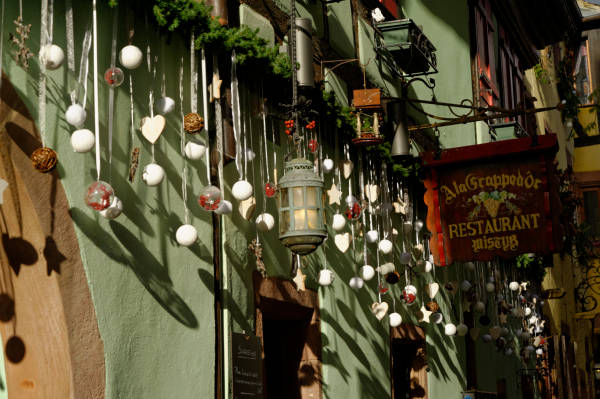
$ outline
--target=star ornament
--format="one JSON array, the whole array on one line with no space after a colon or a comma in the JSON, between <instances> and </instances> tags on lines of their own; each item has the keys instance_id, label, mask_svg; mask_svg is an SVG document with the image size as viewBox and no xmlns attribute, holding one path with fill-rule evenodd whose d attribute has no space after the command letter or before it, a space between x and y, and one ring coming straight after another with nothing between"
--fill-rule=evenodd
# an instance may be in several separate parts
<instances>
[{"instance_id":1,"label":"star ornament","mask_svg":"<svg viewBox=\"0 0 600 399\"><path fill-rule=\"evenodd\" d=\"M306 287L305 288L305 283L306 275L303 274L300 267L298 267L296 275L293 279L293 281L296 285L297 290L300 291L305 291Z\"/></svg>"},{"instance_id":2,"label":"star ornament","mask_svg":"<svg viewBox=\"0 0 600 399\"><path fill-rule=\"evenodd\" d=\"M423 304L419 310L418 317L419 315L418 320L419 322L423 322L430 323L430 317L433 312L427 310ZM422 317L419 316L423 315L422 316Z\"/></svg>"},{"instance_id":3,"label":"star ornament","mask_svg":"<svg viewBox=\"0 0 600 399\"><path fill-rule=\"evenodd\" d=\"M341 204L340 200L342 195L342 193L333 182L331 187L328 191L327 189L328 201L329 205L331 205L335 204L339 205Z\"/></svg>"}]
</instances>

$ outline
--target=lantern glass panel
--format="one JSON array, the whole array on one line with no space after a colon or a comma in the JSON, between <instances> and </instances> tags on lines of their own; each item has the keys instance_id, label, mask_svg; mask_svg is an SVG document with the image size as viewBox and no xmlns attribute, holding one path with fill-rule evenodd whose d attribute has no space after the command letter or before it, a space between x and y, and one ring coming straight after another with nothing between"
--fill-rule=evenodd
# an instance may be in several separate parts
<instances>
[{"instance_id":1,"label":"lantern glass panel","mask_svg":"<svg viewBox=\"0 0 600 399\"><path fill-rule=\"evenodd\" d=\"M293 192L293 204L294 208L304 207L304 188L302 187L294 187L292 188Z\"/></svg>"},{"instance_id":2,"label":"lantern glass panel","mask_svg":"<svg viewBox=\"0 0 600 399\"><path fill-rule=\"evenodd\" d=\"M307 202L307 206L310 207L317 207L317 197L316 188L314 187L308 187L306 188Z\"/></svg>"},{"instance_id":3,"label":"lantern glass panel","mask_svg":"<svg viewBox=\"0 0 600 399\"><path fill-rule=\"evenodd\" d=\"M290 222L289 211L282 211L281 214L280 227L280 231L283 233L287 232L290 226Z\"/></svg>"},{"instance_id":4,"label":"lantern glass panel","mask_svg":"<svg viewBox=\"0 0 600 399\"><path fill-rule=\"evenodd\" d=\"M288 190L289 189L285 188L281 190L280 191L280 207L285 208L289 206L288 191Z\"/></svg>"},{"instance_id":5,"label":"lantern glass panel","mask_svg":"<svg viewBox=\"0 0 600 399\"><path fill-rule=\"evenodd\" d=\"M308 229L316 229L320 228L318 221L318 210L314 209L308 209L307 212L308 225Z\"/></svg>"},{"instance_id":6,"label":"lantern glass panel","mask_svg":"<svg viewBox=\"0 0 600 399\"><path fill-rule=\"evenodd\" d=\"M306 214L304 209L299 209L301 210L294 210L294 229L297 230L305 230L306 228Z\"/></svg>"}]
</instances>

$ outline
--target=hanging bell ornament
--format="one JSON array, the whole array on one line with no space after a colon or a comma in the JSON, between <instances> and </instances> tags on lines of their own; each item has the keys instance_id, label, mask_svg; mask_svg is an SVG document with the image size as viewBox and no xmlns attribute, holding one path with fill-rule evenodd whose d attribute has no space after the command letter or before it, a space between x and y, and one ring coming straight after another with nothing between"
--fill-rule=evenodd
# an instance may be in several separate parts
<instances>
[{"instance_id":1,"label":"hanging bell ornament","mask_svg":"<svg viewBox=\"0 0 600 399\"><path fill-rule=\"evenodd\" d=\"M52 171L56 167L58 159L57 154L55 151L47 147L42 147L33 151L30 157L34 168L40 172L45 173Z\"/></svg>"},{"instance_id":2,"label":"hanging bell ornament","mask_svg":"<svg viewBox=\"0 0 600 399\"><path fill-rule=\"evenodd\" d=\"M192 134L199 134L204 127L204 119L197 113L188 113L184 118L184 129L187 133Z\"/></svg>"}]
</instances>

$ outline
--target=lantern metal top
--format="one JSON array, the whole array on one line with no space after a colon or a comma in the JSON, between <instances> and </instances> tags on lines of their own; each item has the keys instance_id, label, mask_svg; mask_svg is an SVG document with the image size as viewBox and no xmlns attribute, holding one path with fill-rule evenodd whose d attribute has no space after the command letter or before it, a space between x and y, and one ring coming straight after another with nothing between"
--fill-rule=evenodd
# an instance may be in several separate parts
<instances>
[{"instance_id":1,"label":"lantern metal top","mask_svg":"<svg viewBox=\"0 0 600 399\"><path fill-rule=\"evenodd\" d=\"M304 158L296 158L284 164L284 176L280 179L279 186L282 188L286 188L292 186L299 186L303 185L323 187L323 182L319 176L314 171L314 166L312 162Z\"/></svg>"}]
</instances>

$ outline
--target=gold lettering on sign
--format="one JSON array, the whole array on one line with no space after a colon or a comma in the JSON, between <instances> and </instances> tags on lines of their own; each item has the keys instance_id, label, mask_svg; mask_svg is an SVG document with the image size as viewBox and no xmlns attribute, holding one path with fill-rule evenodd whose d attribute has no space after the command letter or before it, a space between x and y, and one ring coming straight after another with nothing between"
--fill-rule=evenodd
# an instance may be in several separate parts
<instances>
[{"instance_id":1,"label":"gold lettering on sign","mask_svg":"<svg viewBox=\"0 0 600 399\"><path fill-rule=\"evenodd\" d=\"M504 217L468 222L453 223L448 225L448 234L450 239L457 238L471 237L485 234L486 235L530 229L537 229L539 226L540 213L517 215L510 217Z\"/></svg>"},{"instance_id":2,"label":"gold lettering on sign","mask_svg":"<svg viewBox=\"0 0 600 399\"><path fill-rule=\"evenodd\" d=\"M519 169L516 174L495 174L481 177L472 173L467 175L464 182L453 181L448 185L441 185L440 190L444 195L446 203L452 203L457 197L460 194L486 189L491 189L495 190L502 189L513 186L514 187L524 188L528 190L532 189L537 190L542 182L542 180L533 176L530 170L523 175Z\"/></svg>"}]
</instances>

